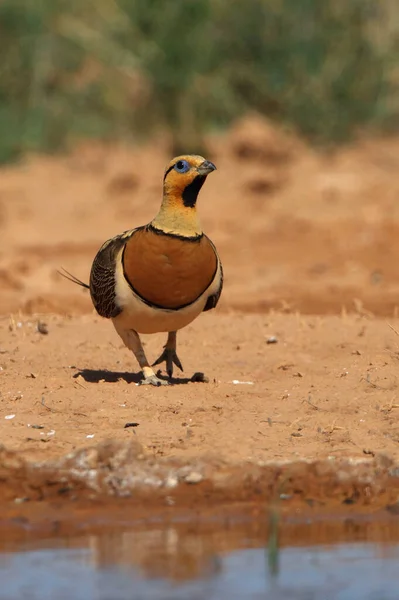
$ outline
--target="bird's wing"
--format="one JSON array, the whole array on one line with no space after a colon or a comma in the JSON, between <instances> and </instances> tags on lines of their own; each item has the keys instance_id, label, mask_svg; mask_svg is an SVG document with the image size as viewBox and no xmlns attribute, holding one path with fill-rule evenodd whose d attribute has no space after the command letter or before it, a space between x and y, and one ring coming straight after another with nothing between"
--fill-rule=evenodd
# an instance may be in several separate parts
<instances>
[{"instance_id":1,"label":"bird's wing","mask_svg":"<svg viewBox=\"0 0 399 600\"><path fill-rule=\"evenodd\" d=\"M116 271L118 256L126 243L137 229L133 229L116 236L104 243L98 252L93 262L90 275L90 293L95 308L99 315L106 318L113 318L117 316L121 313L121 309L116 302Z\"/></svg>"},{"instance_id":2,"label":"bird's wing","mask_svg":"<svg viewBox=\"0 0 399 600\"><path fill-rule=\"evenodd\" d=\"M222 292L223 286L223 270L221 261L215 246L211 240L209 240L213 248L217 258L218 263L218 267L217 272L219 269L220 275L220 281L219 286L216 292L208 297L207 301L203 310L203 312L210 310L216 307L220 298Z\"/></svg>"}]
</instances>

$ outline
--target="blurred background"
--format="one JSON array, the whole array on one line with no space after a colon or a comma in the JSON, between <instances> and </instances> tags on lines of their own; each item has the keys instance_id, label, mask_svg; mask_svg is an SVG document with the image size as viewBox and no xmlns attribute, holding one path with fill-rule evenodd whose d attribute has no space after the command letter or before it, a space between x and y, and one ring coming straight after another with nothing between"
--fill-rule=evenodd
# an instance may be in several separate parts
<instances>
[{"instance_id":1,"label":"blurred background","mask_svg":"<svg viewBox=\"0 0 399 600\"><path fill-rule=\"evenodd\" d=\"M245 2L226 0L112 0L3 0L0 7L1 76L0 81L0 160L13 160L26 151L56 151L69 146L78 138L122 139L134 142L162 128L170 132L175 153L203 145L203 135L210 131L223 129L246 111L255 109L270 118L291 126L314 143L335 143L347 140L362 127L386 131L398 121L398 102L395 96L396 76L398 70L397 11L393 0L375 2L368 0L249 0Z\"/></svg>"},{"instance_id":2,"label":"blurred background","mask_svg":"<svg viewBox=\"0 0 399 600\"><path fill-rule=\"evenodd\" d=\"M0 4L0 251L0 312L91 312L89 295L56 275L61 266L87 281L93 256L104 239L152 219L160 202L163 169L172 156L181 152L200 152L215 161L219 170L209 178L198 203L204 227L217 244L225 266L227 284L221 307L254 311L271 309L317 313L353 311L365 314L395 315L399 304L398 245L399 141L397 135L399 119L399 12L395 0L186 0L3 0Z\"/></svg>"}]
</instances>

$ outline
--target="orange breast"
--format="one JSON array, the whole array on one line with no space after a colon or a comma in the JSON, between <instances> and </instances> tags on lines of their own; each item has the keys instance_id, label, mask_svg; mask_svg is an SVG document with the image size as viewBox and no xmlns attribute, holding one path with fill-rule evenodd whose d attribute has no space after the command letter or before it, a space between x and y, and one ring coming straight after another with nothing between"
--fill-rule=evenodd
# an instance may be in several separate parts
<instances>
[{"instance_id":1,"label":"orange breast","mask_svg":"<svg viewBox=\"0 0 399 600\"><path fill-rule=\"evenodd\" d=\"M214 278L217 266L217 258L214 250L208 238L204 236L198 241L184 240L166 235L158 234L146 229L141 229L134 233L126 245L123 258L125 276L138 294L150 303L166 308L175 309L193 302L206 290Z\"/></svg>"}]
</instances>

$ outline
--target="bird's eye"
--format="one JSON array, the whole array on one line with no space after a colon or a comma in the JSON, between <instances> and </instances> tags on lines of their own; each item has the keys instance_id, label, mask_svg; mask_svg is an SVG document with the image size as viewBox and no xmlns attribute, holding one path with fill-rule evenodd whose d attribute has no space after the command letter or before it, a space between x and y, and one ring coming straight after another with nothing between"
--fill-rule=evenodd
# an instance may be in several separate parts
<instances>
[{"instance_id":1,"label":"bird's eye","mask_svg":"<svg viewBox=\"0 0 399 600\"><path fill-rule=\"evenodd\" d=\"M174 167L177 172L182 173L186 173L190 168L190 167L189 163L185 160L178 160Z\"/></svg>"}]
</instances>

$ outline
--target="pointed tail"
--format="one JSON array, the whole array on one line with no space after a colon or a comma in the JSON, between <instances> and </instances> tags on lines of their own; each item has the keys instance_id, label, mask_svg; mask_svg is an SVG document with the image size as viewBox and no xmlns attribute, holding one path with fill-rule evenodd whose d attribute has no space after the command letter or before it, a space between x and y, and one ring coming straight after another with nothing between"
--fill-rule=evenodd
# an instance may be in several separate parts
<instances>
[{"instance_id":1,"label":"pointed tail","mask_svg":"<svg viewBox=\"0 0 399 600\"><path fill-rule=\"evenodd\" d=\"M86 289L90 289L90 286L79 279L67 271L66 269L62 268L62 271L58 270L57 272L66 279Z\"/></svg>"}]
</instances>

